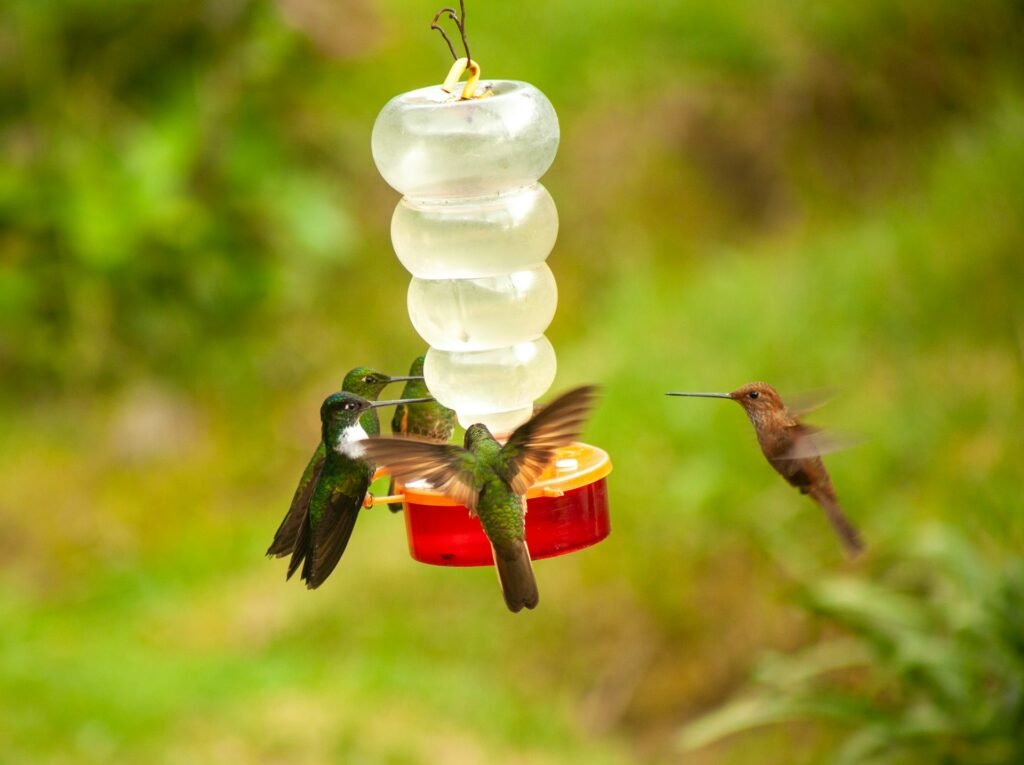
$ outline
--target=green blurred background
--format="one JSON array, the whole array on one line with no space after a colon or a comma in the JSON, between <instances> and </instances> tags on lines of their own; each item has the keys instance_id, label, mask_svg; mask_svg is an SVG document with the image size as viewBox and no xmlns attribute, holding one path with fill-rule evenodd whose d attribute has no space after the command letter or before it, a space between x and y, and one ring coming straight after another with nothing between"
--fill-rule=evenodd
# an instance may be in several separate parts
<instances>
[{"instance_id":1,"label":"green blurred background","mask_svg":"<svg viewBox=\"0 0 1024 765\"><path fill-rule=\"evenodd\" d=\"M422 348L405 315L406 276L389 247L389 218L398 196L377 176L368 147L373 118L390 96L443 79L450 55L428 24L436 5L418 0L181 0L5 0L0 15L0 763L301 763L1024 763L1024 468L1024 48L1024 6L1013 0L851 0L469 3L469 38L486 76L529 80L549 95L562 121L561 152L544 180L558 204L562 231L550 261L562 298L549 334L560 356L556 390L589 380L606 386L586 438L611 452L613 535L596 548L536 564L543 605L517 617L505 612L491 570L427 568L408 559L401 518L367 511L338 572L311 594L262 557L318 436L318 404L357 363L400 374ZM820 512L771 472L737 406L663 397L671 389L727 389L761 378L786 391L838 385L843 393L816 421L868 434L869 444L828 458L839 494L872 548L865 561L847 563Z\"/></svg>"}]
</instances>

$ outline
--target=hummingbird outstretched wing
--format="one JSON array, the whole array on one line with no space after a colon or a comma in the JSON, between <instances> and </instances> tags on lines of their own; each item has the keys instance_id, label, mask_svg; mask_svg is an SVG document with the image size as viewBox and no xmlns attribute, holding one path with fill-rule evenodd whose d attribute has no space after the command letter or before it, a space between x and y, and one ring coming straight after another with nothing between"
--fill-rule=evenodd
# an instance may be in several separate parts
<instances>
[{"instance_id":1,"label":"hummingbird outstretched wing","mask_svg":"<svg viewBox=\"0 0 1024 765\"><path fill-rule=\"evenodd\" d=\"M775 459L788 460L796 460L819 456L855 446L863 442L864 438L858 434L823 429L802 423L798 423L787 428L787 434L793 444Z\"/></svg>"},{"instance_id":2,"label":"hummingbird outstretched wing","mask_svg":"<svg viewBox=\"0 0 1024 765\"><path fill-rule=\"evenodd\" d=\"M579 437L598 394L598 387L588 385L572 389L544 407L529 420L514 431L501 451L503 462L503 476L516 494L523 495L534 484L552 458L556 449L570 443Z\"/></svg>"},{"instance_id":3,"label":"hummingbird outstretched wing","mask_svg":"<svg viewBox=\"0 0 1024 765\"><path fill-rule=\"evenodd\" d=\"M281 557L293 553L300 530L305 519L308 507L324 461L325 454L322 442L306 467L294 494L290 508L275 534L273 541L266 554L273 557Z\"/></svg>"},{"instance_id":4,"label":"hummingbird outstretched wing","mask_svg":"<svg viewBox=\"0 0 1024 765\"><path fill-rule=\"evenodd\" d=\"M837 396L837 388L825 387L787 394L785 399L787 412L792 418L800 418L823 407Z\"/></svg>"},{"instance_id":5,"label":"hummingbird outstretched wing","mask_svg":"<svg viewBox=\"0 0 1024 765\"><path fill-rule=\"evenodd\" d=\"M409 405L401 404L396 406L391 424L391 433L395 435L408 433L409 409ZM389 480L388 489L388 495L394 495L396 491L396 480L393 474ZM389 503L389 508L393 513L399 512L404 508L401 502ZM409 387L409 382L403 389L402 398L407 398L406 391Z\"/></svg>"},{"instance_id":6,"label":"hummingbird outstretched wing","mask_svg":"<svg viewBox=\"0 0 1024 765\"><path fill-rule=\"evenodd\" d=\"M387 467L393 477L405 484L418 480L425 480L434 488L448 496L460 504L475 512L478 493L473 476L476 457L466 449L452 444L442 444L411 438L388 438L378 437L362 441L366 456L375 464Z\"/></svg>"},{"instance_id":7,"label":"hummingbird outstretched wing","mask_svg":"<svg viewBox=\"0 0 1024 765\"><path fill-rule=\"evenodd\" d=\"M312 496L321 477L324 460L316 461L315 456L311 463L316 465L307 488L303 493L304 501L295 509L294 518L298 519L290 550L291 556L287 570L286 579L291 579L300 564L304 564L302 578L306 579L312 563L310 541L312 534L310 526L310 507ZM295 520L288 520L294 516L288 515L282 525L278 535L287 534L290 527L295 524ZM286 540L282 538L282 546ZM276 537L275 545L279 544Z\"/></svg>"}]
</instances>

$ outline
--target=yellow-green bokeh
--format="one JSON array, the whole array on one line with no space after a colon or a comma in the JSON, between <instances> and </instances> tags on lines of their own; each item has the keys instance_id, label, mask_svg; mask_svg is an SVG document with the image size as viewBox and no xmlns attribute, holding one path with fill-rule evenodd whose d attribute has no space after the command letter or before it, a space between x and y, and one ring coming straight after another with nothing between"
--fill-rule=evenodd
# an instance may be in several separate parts
<instances>
[{"instance_id":1,"label":"yellow-green bokeh","mask_svg":"<svg viewBox=\"0 0 1024 765\"><path fill-rule=\"evenodd\" d=\"M368 142L375 114L392 95L443 79L449 54L428 23L436 7L418 0L185 0L180 3L10 0L0 10L0 743L0 762L87 763L827 763L852 724L803 722L758 730L682 755L676 730L742 689L765 653L825 644L840 631L801 595L821 580L887 584L921 535L941 529L997 573L1024 548L1022 369L1024 362L1024 10L1012 0L837 0L833 2L469 2L469 38L486 76L528 80L548 94L561 117L562 147L544 182L558 203L561 235L549 262L559 283L560 308L549 333L560 358L557 388L594 381L605 391L586 438L611 452L613 535L597 548L536 564L543 603L533 614L506 614L491 571L431 569L407 558L401 518L376 510L361 518L344 561L324 588L311 594L262 557L318 436L318 403L359 363L400 374L423 348L405 316L406 275L389 249L389 217L398 196L375 173ZM783 483L762 460L742 412L728 403L664 398L670 389L728 389L757 378L789 391L836 385L841 393L816 421L868 435L867 444L827 459L839 494L873 550L864 562L847 564L818 509ZM858 673L842 681L871 698L904 698ZM994 704L981 686L950 709ZM950 653L944 672L967 674ZM938 731L961 752L958 730ZM1017 762L999 748L987 762Z\"/></svg>"}]
</instances>

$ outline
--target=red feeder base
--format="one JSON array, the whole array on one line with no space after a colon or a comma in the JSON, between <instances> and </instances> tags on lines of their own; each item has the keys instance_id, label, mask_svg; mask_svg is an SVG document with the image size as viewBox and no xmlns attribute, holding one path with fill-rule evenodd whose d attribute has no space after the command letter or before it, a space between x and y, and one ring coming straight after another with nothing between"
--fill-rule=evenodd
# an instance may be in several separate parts
<instances>
[{"instance_id":1,"label":"red feeder base","mask_svg":"<svg viewBox=\"0 0 1024 765\"><path fill-rule=\"evenodd\" d=\"M577 443L558 451L552 465L527 494L526 536L532 559L539 559L562 555L600 542L610 534L610 526L606 479L612 468L607 453L589 445ZM416 560L427 564L447 566L493 566L492 551L478 519L470 516L468 510L433 490L405 487L405 520L410 554Z\"/></svg>"}]
</instances>

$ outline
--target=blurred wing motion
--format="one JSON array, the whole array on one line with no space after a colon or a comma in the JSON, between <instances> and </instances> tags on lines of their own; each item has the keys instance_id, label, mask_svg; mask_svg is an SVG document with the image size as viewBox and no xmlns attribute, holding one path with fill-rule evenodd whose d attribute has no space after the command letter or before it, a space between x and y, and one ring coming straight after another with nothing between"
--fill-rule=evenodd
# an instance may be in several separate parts
<instances>
[{"instance_id":1,"label":"blurred wing motion","mask_svg":"<svg viewBox=\"0 0 1024 765\"><path fill-rule=\"evenodd\" d=\"M408 433L409 405L399 404L395 409L391 424L391 433L395 435ZM395 475L391 475L389 479L387 493L392 496L396 494L397 488ZM404 506L403 501L389 503L388 507L392 513L401 512ZM408 382L403 390L402 397L405 398L405 389L409 386Z\"/></svg>"},{"instance_id":2,"label":"blurred wing motion","mask_svg":"<svg viewBox=\"0 0 1024 765\"><path fill-rule=\"evenodd\" d=\"M297 539L306 516L310 501L324 462L324 451L322 443L308 464L295 491L290 508L275 534L274 539L267 551L267 556L280 557L292 554L295 549Z\"/></svg>"},{"instance_id":3,"label":"blurred wing motion","mask_svg":"<svg viewBox=\"0 0 1024 765\"><path fill-rule=\"evenodd\" d=\"M860 434L820 429L813 426L798 424L789 428L787 434L791 436L793 440L792 446L780 454L776 459L785 460L796 460L819 456L852 447L864 442L865 438Z\"/></svg>"},{"instance_id":4,"label":"blurred wing motion","mask_svg":"<svg viewBox=\"0 0 1024 765\"><path fill-rule=\"evenodd\" d=\"M406 484L419 480L425 480L435 489L443 493L462 505L475 512L478 491L473 488L473 469L476 459L468 450L455 445L434 443L410 438L371 438L362 442L368 459L379 465L386 466L394 478Z\"/></svg>"},{"instance_id":5,"label":"blurred wing motion","mask_svg":"<svg viewBox=\"0 0 1024 765\"><path fill-rule=\"evenodd\" d=\"M501 451L503 462L503 477L516 494L523 495L536 481L552 458L556 449L570 443L579 437L598 394L597 386L582 386L569 391L544 407L528 421L515 430Z\"/></svg>"},{"instance_id":6,"label":"blurred wing motion","mask_svg":"<svg viewBox=\"0 0 1024 765\"><path fill-rule=\"evenodd\" d=\"M838 389L831 387L825 387L786 395L786 408L789 415L795 418L800 418L823 407L836 397Z\"/></svg>"},{"instance_id":7,"label":"blurred wing motion","mask_svg":"<svg viewBox=\"0 0 1024 765\"><path fill-rule=\"evenodd\" d=\"M391 432L393 436L418 438L436 443L447 444L451 438L456 420L455 413L435 400L417 404L401 404L396 407L391 426ZM415 398L429 395L429 391L423 381L418 379L407 382L402 392L402 398ZM393 475L389 482L388 495L396 494L396 480ZM402 511L403 502L395 502L388 505L393 512ZM410 375L422 372L422 366L414 362Z\"/></svg>"}]
</instances>

